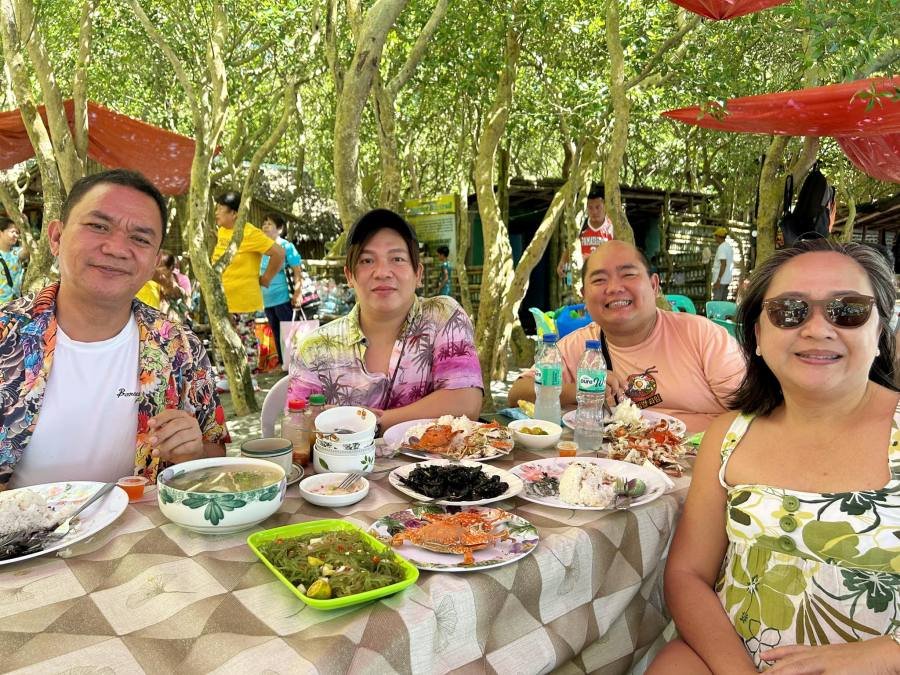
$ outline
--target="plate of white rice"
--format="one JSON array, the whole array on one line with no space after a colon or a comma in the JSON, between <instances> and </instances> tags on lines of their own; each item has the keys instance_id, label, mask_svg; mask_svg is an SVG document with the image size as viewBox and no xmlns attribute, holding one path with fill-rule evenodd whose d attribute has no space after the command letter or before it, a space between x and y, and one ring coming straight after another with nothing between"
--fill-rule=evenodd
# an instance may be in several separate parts
<instances>
[{"instance_id":1,"label":"plate of white rice","mask_svg":"<svg viewBox=\"0 0 900 675\"><path fill-rule=\"evenodd\" d=\"M601 510L614 508L615 494L612 486L617 477L624 480L641 479L646 485L646 493L631 500L631 507L639 506L655 500L665 493L668 486L658 473L645 467L615 460L586 456L573 457L552 457L518 464L509 471L523 481L525 488L518 496L528 501L558 508L577 510ZM547 485L550 480L556 480L555 490L538 490L534 489Z\"/></svg>"},{"instance_id":2,"label":"plate of white rice","mask_svg":"<svg viewBox=\"0 0 900 675\"><path fill-rule=\"evenodd\" d=\"M67 517L105 484L101 482L85 481L72 481L46 484L0 492L0 537L14 532L39 530ZM0 561L0 566L60 550L90 537L116 520L128 505L128 497L121 488L115 487L111 492L80 514L67 535L40 551L23 556Z\"/></svg>"}]
</instances>

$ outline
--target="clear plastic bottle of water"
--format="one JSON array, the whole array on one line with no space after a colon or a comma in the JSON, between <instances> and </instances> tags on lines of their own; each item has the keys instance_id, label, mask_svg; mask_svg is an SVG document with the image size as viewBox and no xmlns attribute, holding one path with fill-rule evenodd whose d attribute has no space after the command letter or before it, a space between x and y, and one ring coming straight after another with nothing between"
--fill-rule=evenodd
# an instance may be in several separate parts
<instances>
[{"instance_id":1,"label":"clear plastic bottle of water","mask_svg":"<svg viewBox=\"0 0 900 675\"><path fill-rule=\"evenodd\" d=\"M543 341L537 354L535 364L536 371L535 382L536 396L534 418L560 424L561 417L560 396L562 388L562 359L556 344L558 338L556 334L549 333L543 336Z\"/></svg>"},{"instance_id":2,"label":"clear plastic bottle of water","mask_svg":"<svg viewBox=\"0 0 900 675\"><path fill-rule=\"evenodd\" d=\"M577 392L576 396L577 406L574 440L582 451L596 452L601 448L603 437L603 406L606 385L607 365L600 349L600 340L588 340L585 344L586 349L577 369Z\"/></svg>"}]
</instances>

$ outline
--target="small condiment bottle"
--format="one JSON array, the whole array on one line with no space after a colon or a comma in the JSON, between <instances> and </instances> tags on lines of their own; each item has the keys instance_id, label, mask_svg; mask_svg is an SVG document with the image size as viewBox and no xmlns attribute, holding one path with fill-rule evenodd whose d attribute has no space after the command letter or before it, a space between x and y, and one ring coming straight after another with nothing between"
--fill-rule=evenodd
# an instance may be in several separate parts
<instances>
[{"instance_id":1,"label":"small condiment bottle","mask_svg":"<svg viewBox=\"0 0 900 675\"><path fill-rule=\"evenodd\" d=\"M315 429L315 420L318 415L325 410L326 398L324 394L314 394L309 397L309 401L310 429Z\"/></svg>"},{"instance_id":2,"label":"small condiment bottle","mask_svg":"<svg viewBox=\"0 0 900 675\"><path fill-rule=\"evenodd\" d=\"M575 457L579 446L573 441L566 441L559 441L556 446L560 457Z\"/></svg>"},{"instance_id":3,"label":"small condiment bottle","mask_svg":"<svg viewBox=\"0 0 900 675\"><path fill-rule=\"evenodd\" d=\"M292 456L293 462L302 466L308 464L311 458L310 445L310 435L311 421L306 399L291 399L288 403L288 409L282 421L281 433L282 437L292 442Z\"/></svg>"}]
</instances>

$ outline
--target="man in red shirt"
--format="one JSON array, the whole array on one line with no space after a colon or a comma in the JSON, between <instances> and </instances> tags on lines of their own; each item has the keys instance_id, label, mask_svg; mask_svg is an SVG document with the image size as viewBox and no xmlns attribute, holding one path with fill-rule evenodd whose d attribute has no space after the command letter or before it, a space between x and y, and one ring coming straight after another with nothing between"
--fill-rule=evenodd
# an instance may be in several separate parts
<instances>
[{"instance_id":1,"label":"man in red shirt","mask_svg":"<svg viewBox=\"0 0 900 675\"><path fill-rule=\"evenodd\" d=\"M582 229L579 235L578 250L574 261L570 261L570 250L567 246L562 253L557 268L557 272L560 277L565 277L567 263L574 262L572 269L580 269L583 263L597 247L606 242L614 239L614 226L608 217L605 206L603 185L594 185L589 192L587 204L588 216L588 221Z\"/></svg>"}]
</instances>

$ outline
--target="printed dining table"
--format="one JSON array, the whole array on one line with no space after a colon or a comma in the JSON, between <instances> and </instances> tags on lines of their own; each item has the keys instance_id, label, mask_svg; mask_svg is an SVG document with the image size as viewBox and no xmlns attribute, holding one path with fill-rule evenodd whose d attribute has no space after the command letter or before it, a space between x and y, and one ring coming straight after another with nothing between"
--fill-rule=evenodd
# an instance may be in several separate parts
<instances>
[{"instance_id":1,"label":"printed dining table","mask_svg":"<svg viewBox=\"0 0 900 675\"><path fill-rule=\"evenodd\" d=\"M409 507L409 498L390 486L384 470L415 460L378 458L369 496L355 505L333 510L306 503L293 485L279 511L258 527L238 534L214 537L192 533L168 521L158 510L154 493L129 506L115 523L64 552L0 566L0 671L22 673L388 673L544 673L562 667L564 672L626 673L667 625L661 592L664 557L690 478L677 479L675 489L647 504L622 511L585 511L552 508L517 498L498 504L535 524L541 541L532 554L503 567L462 573L422 572L417 583L400 593L366 605L326 612L307 607L288 591L254 555L245 540L252 531L316 519L341 518L367 528L375 519ZM510 457L491 463L502 468L552 455L552 451L530 451L517 447Z\"/></svg>"}]
</instances>

